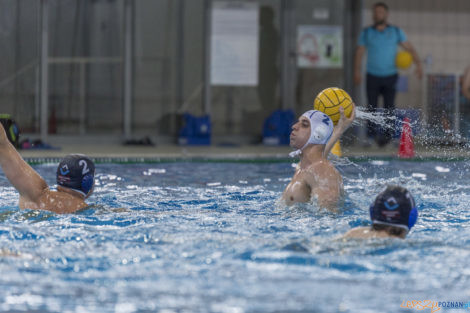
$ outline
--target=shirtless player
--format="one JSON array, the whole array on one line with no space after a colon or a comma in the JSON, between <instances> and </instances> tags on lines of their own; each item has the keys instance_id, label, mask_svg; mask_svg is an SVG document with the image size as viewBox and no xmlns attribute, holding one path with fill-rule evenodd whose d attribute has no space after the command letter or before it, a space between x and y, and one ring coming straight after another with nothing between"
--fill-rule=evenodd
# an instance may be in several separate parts
<instances>
[{"instance_id":1,"label":"shirtless player","mask_svg":"<svg viewBox=\"0 0 470 313\"><path fill-rule=\"evenodd\" d=\"M90 196L93 190L95 168L93 163L88 157L78 154L68 155L60 162L57 171L57 191L50 190L45 180L24 161L20 155L9 141L3 127L0 126L0 165L9 182L19 191L19 205L20 209L46 210L58 213L72 213L87 206L84 200Z\"/></svg>"},{"instance_id":2,"label":"shirtless player","mask_svg":"<svg viewBox=\"0 0 470 313\"><path fill-rule=\"evenodd\" d=\"M350 117L346 119L342 106L340 110L341 117L336 127L333 127L333 123L329 117L324 113L319 111L313 110L305 112L293 126L290 138L290 145L297 150L290 156L300 155L300 162L292 179L284 191L282 198L288 206L298 202L309 202L314 198L320 207L333 210L338 207L340 201L343 193L343 187L342 178L340 174L336 169L327 159L327 157L334 144L352 123L355 118L355 107Z\"/></svg>"}]
</instances>

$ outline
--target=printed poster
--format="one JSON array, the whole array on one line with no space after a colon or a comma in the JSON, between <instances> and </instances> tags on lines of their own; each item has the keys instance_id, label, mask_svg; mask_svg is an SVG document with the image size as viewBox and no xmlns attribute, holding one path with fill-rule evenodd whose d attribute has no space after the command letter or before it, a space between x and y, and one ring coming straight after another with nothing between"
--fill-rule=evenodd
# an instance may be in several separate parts
<instances>
[{"instance_id":1,"label":"printed poster","mask_svg":"<svg viewBox=\"0 0 470 313\"><path fill-rule=\"evenodd\" d=\"M343 65L343 37L342 26L304 25L299 25L297 33L297 65L301 68L341 68Z\"/></svg>"},{"instance_id":2,"label":"printed poster","mask_svg":"<svg viewBox=\"0 0 470 313\"><path fill-rule=\"evenodd\" d=\"M235 1L214 2L212 7L211 22L211 85L218 85L243 86L258 86L258 65L259 43L259 13L257 3L248 3Z\"/></svg>"}]
</instances>

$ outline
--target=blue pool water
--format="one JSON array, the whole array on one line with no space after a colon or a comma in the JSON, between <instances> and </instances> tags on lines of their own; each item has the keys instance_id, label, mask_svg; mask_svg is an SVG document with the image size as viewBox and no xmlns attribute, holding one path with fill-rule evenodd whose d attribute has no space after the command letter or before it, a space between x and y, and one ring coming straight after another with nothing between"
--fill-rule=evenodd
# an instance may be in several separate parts
<instances>
[{"instance_id":1,"label":"blue pool water","mask_svg":"<svg viewBox=\"0 0 470 313\"><path fill-rule=\"evenodd\" d=\"M399 308L403 301L421 300L470 302L470 162L369 160L360 162L342 162L337 166L343 175L347 196L343 212L336 214L318 211L313 205L302 205L287 209L279 206L277 202L294 169L291 163L170 163L125 165L100 163L97 167L97 185L90 201L94 206L78 214L60 215L46 212L22 211L17 208L17 193L0 174L0 229L0 312L216 312L417 312L416 308ZM368 205L387 183L402 184L414 194L420 212L418 222L406 240L390 239L362 241L342 241L337 238L354 226L368 225ZM53 185L56 164L34 166L49 183ZM453 311L443 308L439 312Z\"/></svg>"}]
</instances>

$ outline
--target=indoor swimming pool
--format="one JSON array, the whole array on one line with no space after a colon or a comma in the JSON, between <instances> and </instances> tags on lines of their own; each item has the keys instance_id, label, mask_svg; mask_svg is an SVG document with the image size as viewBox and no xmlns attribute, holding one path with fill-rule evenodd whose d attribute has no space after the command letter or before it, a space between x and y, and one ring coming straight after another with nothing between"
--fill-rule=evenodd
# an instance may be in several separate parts
<instances>
[{"instance_id":1,"label":"indoor swimming pool","mask_svg":"<svg viewBox=\"0 0 470 313\"><path fill-rule=\"evenodd\" d=\"M341 213L331 213L319 210L313 205L299 205L287 209L277 201L293 174L295 164L288 162L170 162L131 164L97 164L95 193L89 198L90 208L74 214L59 215L52 213L18 209L18 194L1 173L0 178L1 199L0 204L0 311L5 312L241 312L412 312L417 310L401 307L404 301L422 300L470 302L470 162L463 160L400 161L392 159L344 160L336 165L343 176L347 196ZM418 204L419 220L406 239L343 240L339 237L353 227L369 225L368 207L374 198L388 184L399 184L409 189ZM56 163L33 166L51 185L55 182ZM451 311L442 307L441 312Z\"/></svg>"}]
</instances>

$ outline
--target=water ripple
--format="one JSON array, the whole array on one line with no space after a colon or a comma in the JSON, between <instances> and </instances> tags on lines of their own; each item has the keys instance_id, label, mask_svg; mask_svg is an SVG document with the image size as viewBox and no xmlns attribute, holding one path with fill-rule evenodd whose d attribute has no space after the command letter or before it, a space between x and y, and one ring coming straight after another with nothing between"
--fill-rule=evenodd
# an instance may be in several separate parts
<instances>
[{"instance_id":1,"label":"water ripple","mask_svg":"<svg viewBox=\"0 0 470 313\"><path fill-rule=\"evenodd\" d=\"M278 200L294 169L290 164L171 163L154 166L145 164L127 165L99 164L97 168L99 185L90 199L93 205L75 214L65 215L17 209L18 194L1 178L0 187L3 196L0 205L0 272L0 311L81 312L333 312L397 312L403 300L469 300L470 294L466 291L470 281L470 211L469 162L403 162L374 160L357 165L343 158L334 161L344 177L346 196L343 209L338 213L320 211L313 203L286 208L279 205ZM369 225L368 208L372 200L388 184L401 184L412 192L418 205L419 220L406 239L344 240L340 236L353 227ZM37 171L52 185L56 178L50 166L36 166ZM381 294L380 298L371 298L370 294Z\"/></svg>"}]
</instances>

